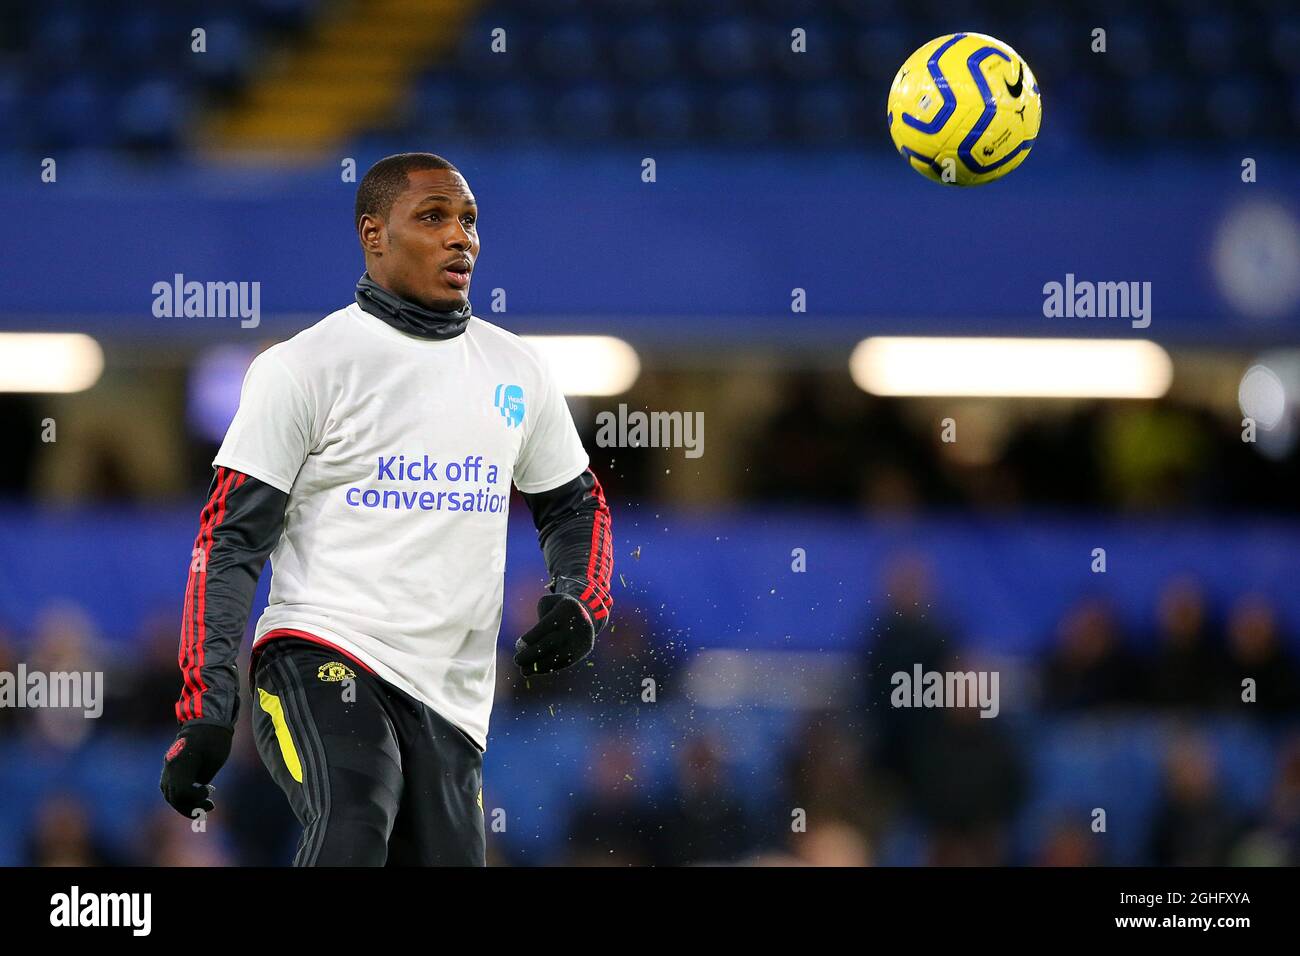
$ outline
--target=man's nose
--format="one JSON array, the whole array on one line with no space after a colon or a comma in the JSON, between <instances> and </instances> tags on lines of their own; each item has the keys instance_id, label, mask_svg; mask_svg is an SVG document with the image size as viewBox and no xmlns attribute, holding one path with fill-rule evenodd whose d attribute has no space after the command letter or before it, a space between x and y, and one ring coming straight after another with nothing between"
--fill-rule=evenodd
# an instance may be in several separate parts
<instances>
[{"instance_id":1,"label":"man's nose","mask_svg":"<svg viewBox=\"0 0 1300 956\"><path fill-rule=\"evenodd\" d=\"M463 251L471 248L473 244L472 239L462 223L457 222L455 226L448 234L448 238L446 242L447 247Z\"/></svg>"}]
</instances>

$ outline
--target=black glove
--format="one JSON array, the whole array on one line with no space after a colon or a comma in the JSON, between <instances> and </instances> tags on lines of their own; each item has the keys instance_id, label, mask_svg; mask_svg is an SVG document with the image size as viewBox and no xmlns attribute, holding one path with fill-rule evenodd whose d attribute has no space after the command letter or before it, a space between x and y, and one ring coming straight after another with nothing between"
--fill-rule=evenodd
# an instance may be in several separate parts
<instances>
[{"instance_id":1,"label":"black glove","mask_svg":"<svg viewBox=\"0 0 1300 956\"><path fill-rule=\"evenodd\" d=\"M226 761L230 753L233 736L232 729L214 724L191 724L184 725L166 754L160 782L160 788L166 801L183 816L192 817L195 808L210 812L215 808L211 796L215 789L210 782Z\"/></svg>"},{"instance_id":2,"label":"black glove","mask_svg":"<svg viewBox=\"0 0 1300 956\"><path fill-rule=\"evenodd\" d=\"M593 650L595 641L595 628L589 612L580 600L569 594L547 594L540 599L538 605L539 622L517 640L514 661L525 677L547 673L567 667L582 660Z\"/></svg>"}]
</instances>

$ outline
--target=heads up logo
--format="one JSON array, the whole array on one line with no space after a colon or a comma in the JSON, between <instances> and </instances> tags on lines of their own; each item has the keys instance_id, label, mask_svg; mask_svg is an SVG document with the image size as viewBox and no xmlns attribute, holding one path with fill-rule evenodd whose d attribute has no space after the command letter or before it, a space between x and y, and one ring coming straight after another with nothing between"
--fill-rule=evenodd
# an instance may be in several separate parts
<instances>
[{"instance_id":1,"label":"heads up logo","mask_svg":"<svg viewBox=\"0 0 1300 956\"><path fill-rule=\"evenodd\" d=\"M511 428L520 426L524 420L525 410L524 396L522 388L517 385L499 384L495 390L494 404L506 421L507 427Z\"/></svg>"}]
</instances>

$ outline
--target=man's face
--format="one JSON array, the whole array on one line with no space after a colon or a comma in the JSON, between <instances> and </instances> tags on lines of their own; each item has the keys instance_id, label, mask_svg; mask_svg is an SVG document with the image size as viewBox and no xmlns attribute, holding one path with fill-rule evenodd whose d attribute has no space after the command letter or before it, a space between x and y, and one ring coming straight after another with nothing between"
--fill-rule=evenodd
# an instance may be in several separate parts
<instances>
[{"instance_id":1,"label":"man's face","mask_svg":"<svg viewBox=\"0 0 1300 956\"><path fill-rule=\"evenodd\" d=\"M406 189L396 198L386 223L365 215L360 223L360 236L372 279L388 290L434 311L453 311L468 302L471 274L479 253L476 201L464 178L457 171L437 169L410 172Z\"/></svg>"}]
</instances>

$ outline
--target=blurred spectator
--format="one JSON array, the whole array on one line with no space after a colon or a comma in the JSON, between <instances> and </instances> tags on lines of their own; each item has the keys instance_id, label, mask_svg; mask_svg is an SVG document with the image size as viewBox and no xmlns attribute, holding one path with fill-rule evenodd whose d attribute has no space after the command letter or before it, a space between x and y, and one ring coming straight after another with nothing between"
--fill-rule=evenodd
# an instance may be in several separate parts
<instances>
[{"instance_id":1,"label":"blurred spectator","mask_svg":"<svg viewBox=\"0 0 1300 956\"><path fill-rule=\"evenodd\" d=\"M936 670L954 649L955 640L936 620L931 607L931 572L927 562L921 555L905 554L892 558L885 571L886 594L883 611L873 624L865 660L866 720L878 730L879 738L875 761L881 769L896 772L902 769L906 752L917 728L934 718L934 712L896 709L891 705L892 675L899 671L909 673L919 663L924 671Z\"/></svg>"},{"instance_id":2,"label":"blurred spectator","mask_svg":"<svg viewBox=\"0 0 1300 956\"><path fill-rule=\"evenodd\" d=\"M1168 581L1160 595L1158 614L1158 651L1151 671L1150 690L1153 702L1163 707L1202 711L1214 705L1221 696L1217 689L1224 679L1222 655L1212 646L1208 626L1206 596L1200 584L1189 576Z\"/></svg>"},{"instance_id":3,"label":"blurred spectator","mask_svg":"<svg viewBox=\"0 0 1300 956\"><path fill-rule=\"evenodd\" d=\"M651 843L661 837L653 808L639 793L636 782L637 761L629 746L617 739L609 739L594 748L588 794L580 800L567 821L569 848L566 864L589 866L637 866L651 864L652 858Z\"/></svg>"},{"instance_id":4,"label":"blurred spectator","mask_svg":"<svg viewBox=\"0 0 1300 956\"><path fill-rule=\"evenodd\" d=\"M1096 449L1101 406L1097 402L1082 406L1062 419L1047 417L1027 420L1014 429L1008 439L1002 460L1005 467L1013 475L1026 503L1039 506L1052 504L1074 508L1091 508L1101 502L1104 486L1099 473L1104 464L1098 460Z\"/></svg>"},{"instance_id":5,"label":"blurred spectator","mask_svg":"<svg viewBox=\"0 0 1300 956\"><path fill-rule=\"evenodd\" d=\"M7 496L26 493L31 486L31 475L40 444L41 420L38 397L28 393L0 393L0 446L6 450L0 458L0 493Z\"/></svg>"},{"instance_id":6,"label":"blurred spectator","mask_svg":"<svg viewBox=\"0 0 1300 956\"><path fill-rule=\"evenodd\" d=\"M174 705L182 691L182 678L178 662L180 635L180 612L178 608L154 613L138 639L124 654L115 656L113 669L106 679L106 690L109 700L104 716L112 726L144 731L164 729L174 732L176 725Z\"/></svg>"},{"instance_id":7,"label":"blurred spectator","mask_svg":"<svg viewBox=\"0 0 1300 956\"><path fill-rule=\"evenodd\" d=\"M832 819L810 823L807 833L800 839L798 834L792 835L790 843L795 850L796 859L803 865L821 867L869 867L873 862L869 845L859 830L848 823Z\"/></svg>"},{"instance_id":8,"label":"blurred spectator","mask_svg":"<svg viewBox=\"0 0 1300 956\"><path fill-rule=\"evenodd\" d=\"M905 772L909 807L931 830L930 863L937 865L999 865L1008 862L1007 830L1025 802L1029 780L1022 756L1003 719L981 717L978 707L948 707L933 712L940 719L926 724L923 732L914 735Z\"/></svg>"},{"instance_id":9,"label":"blurred spectator","mask_svg":"<svg viewBox=\"0 0 1300 956\"><path fill-rule=\"evenodd\" d=\"M783 776L786 805L804 808L810 821L837 820L856 828L867 842L874 842L887 822L878 794L869 789L870 784L879 789L878 775L866 766L861 735L848 726L841 714L830 712L810 718L795 739Z\"/></svg>"},{"instance_id":10,"label":"blurred spectator","mask_svg":"<svg viewBox=\"0 0 1300 956\"><path fill-rule=\"evenodd\" d=\"M20 659L18 649L6 631L0 626L0 672L16 676L18 664ZM8 735L18 726L21 716L27 711L14 707L0 707L0 734Z\"/></svg>"},{"instance_id":11,"label":"blurred spectator","mask_svg":"<svg viewBox=\"0 0 1300 956\"><path fill-rule=\"evenodd\" d=\"M728 783L725 766L716 741L706 737L696 737L687 741L679 752L676 785L659 816L658 837L652 842L652 859L661 865L732 862L755 848L757 840L748 822L738 795Z\"/></svg>"},{"instance_id":12,"label":"blurred spectator","mask_svg":"<svg viewBox=\"0 0 1300 956\"><path fill-rule=\"evenodd\" d=\"M1260 594L1250 594L1241 598L1231 610L1228 622L1229 681L1224 689L1224 698L1229 708L1235 710L1243 706L1254 708L1271 717L1294 715L1300 706L1300 687L1294 662L1288 656L1279 635L1276 610L1271 602ZM1243 705L1241 680L1254 678L1256 689L1256 702Z\"/></svg>"},{"instance_id":13,"label":"blurred spectator","mask_svg":"<svg viewBox=\"0 0 1300 956\"><path fill-rule=\"evenodd\" d=\"M844 465L859 461L861 450L853 447L861 437L832 410L826 398L825 376L820 371L790 372L779 391L782 403L761 426L745 459L749 465L746 480L754 497L813 504L838 503L852 500L857 488L856 467Z\"/></svg>"},{"instance_id":14,"label":"blurred spectator","mask_svg":"<svg viewBox=\"0 0 1300 956\"><path fill-rule=\"evenodd\" d=\"M1073 815L1065 816L1054 823L1036 849L1032 862L1034 866L1055 867L1076 867L1097 866L1102 862L1100 850L1101 844L1100 835L1093 833L1087 823L1089 816L1086 810L1078 809Z\"/></svg>"},{"instance_id":15,"label":"blurred spectator","mask_svg":"<svg viewBox=\"0 0 1300 956\"><path fill-rule=\"evenodd\" d=\"M1218 786L1216 757L1205 742L1193 736L1183 736L1174 741L1167 753L1164 780L1159 803L1153 818L1149 847L1149 861L1156 866L1221 866L1226 864L1228 851L1242 828L1234 809L1223 799Z\"/></svg>"},{"instance_id":16,"label":"blurred spectator","mask_svg":"<svg viewBox=\"0 0 1300 956\"><path fill-rule=\"evenodd\" d=\"M230 866L236 862L225 846L225 838L219 821L214 814L205 823L205 828L196 832L191 822L178 814L171 808L161 803L144 822L135 851L142 865L165 867L197 867Z\"/></svg>"},{"instance_id":17,"label":"blurred spectator","mask_svg":"<svg viewBox=\"0 0 1300 956\"><path fill-rule=\"evenodd\" d=\"M90 809L79 799L69 794L54 794L42 804L28 830L26 857L22 865L44 867L83 866L87 867L121 865L122 861L114 857L92 832Z\"/></svg>"},{"instance_id":18,"label":"blurred spectator","mask_svg":"<svg viewBox=\"0 0 1300 956\"><path fill-rule=\"evenodd\" d=\"M787 828L782 850L766 850L739 861L742 865L755 866L864 867L873 865L874 861L869 843L857 827L833 816L827 817L809 818L806 831L795 831Z\"/></svg>"},{"instance_id":19,"label":"blurred spectator","mask_svg":"<svg viewBox=\"0 0 1300 956\"><path fill-rule=\"evenodd\" d=\"M1171 400L1161 403L1137 403L1124 407L1105 406L1098 433L1096 456L1109 497L1124 509L1157 510L1189 507L1206 498L1202 487L1214 470L1212 417Z\"/></svg>"},{"instance_id":20,"label":"blurred spectator","mask_svg":"<svg viewBox=\"0 0 1300 956\"><path fill-rule=\"evenodd\" d=\"M91 680L104 669L104 662L92 621L83 608L70 602L53 604L43 611L38 619L37 632L29 654L28 672L38 671L48 675L55 673L78 673L91 675ZM83 707L46 707L34 711L34 727L37 735L47 743L65 749L74 749L90 735L97 720L88 719Z\"/></svg>"},{"instance_id":21,"label":"blurred spectator","mask_svg":"<svg viewBox=\"0 0 1300 956\"><path fill-rule=\"evenodd\" d=\"M229 833L233 850L239 864L253 866L287 866L292 862L301 829L284 795L266 770L256 750L250 716L242 712L234 737L231 757L217 781L216 818Z\"/></svg>"},{"instance_id":22,"label":"blurred spectator","mask_svg":"<svg viewBox=\"0 0 1300 956\"><path fill-rule=\"evenodd\" d=\"M1300 866L1300 735L1292 737L1279 751L1276 775L1267 804L1234 849L1230 863L1236 865L1257 866L1261 865L1282 866Z\"/></svg>"},{"instance_id":23,"label":"blurred spectator","mask_svg":"<svg viewBox=\"0 0 1300 956\"><path fill-rule=\"evenodd\" d=\"M1109 606L1097 599L1085 599L1069 610L1059 625L1057 646L1047 664L1044 707L1055 710L1072 710L1130 705L1136 702L1145 683L1140 663L1123 648L1114 616Z\"/></svg>"}]
</instances>

